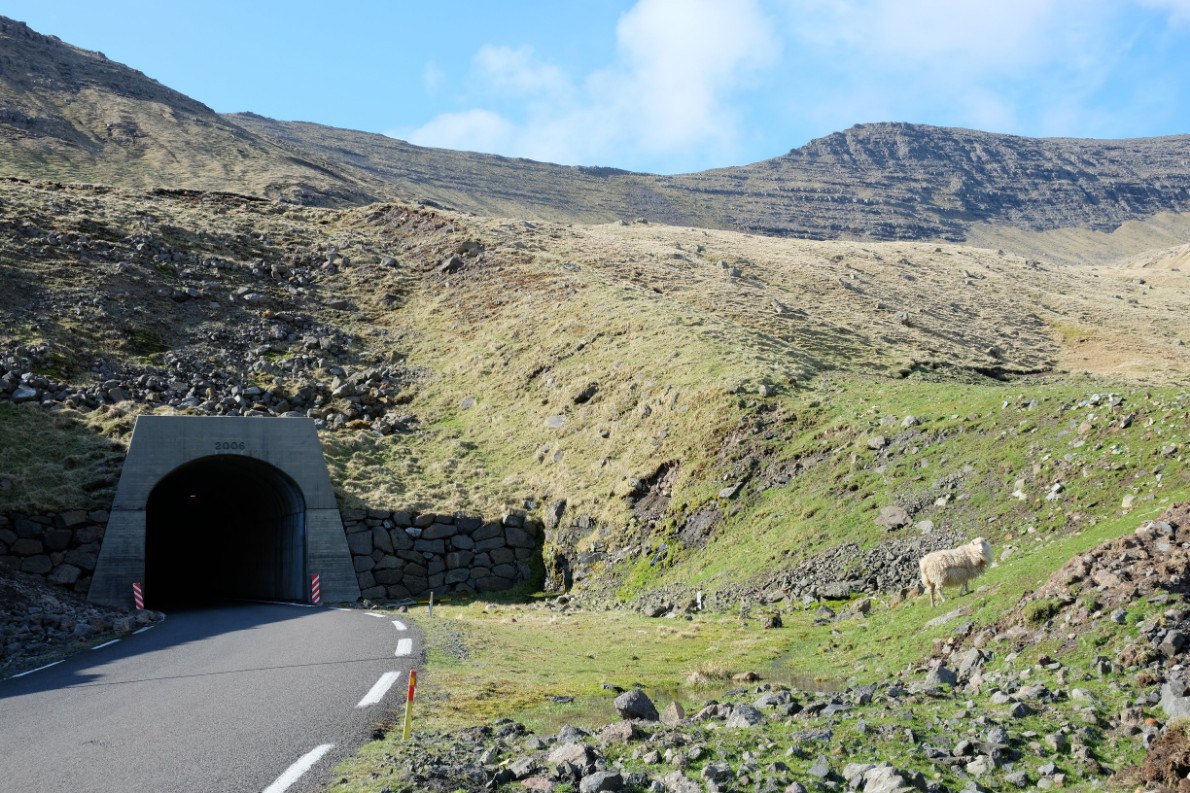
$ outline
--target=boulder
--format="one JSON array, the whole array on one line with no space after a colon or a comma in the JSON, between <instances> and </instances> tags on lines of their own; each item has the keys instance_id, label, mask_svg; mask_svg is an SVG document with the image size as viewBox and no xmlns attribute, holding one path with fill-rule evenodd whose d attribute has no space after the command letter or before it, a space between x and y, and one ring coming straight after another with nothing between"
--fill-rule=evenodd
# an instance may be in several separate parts
<instances>
[{"instance_id":1,"label":"boulder","mask_svg":"<svg viewBox=\"0 0 1190 793\"><path fill-rule=\"evenodd\" d=\"M553 765L559 765L563 763L570 763L582 769L592 768L597 755L591 747L579 742L568 742L557 745L547 756L547 762Z\"/></svg>"},{"instance_id":2,"label":"boulder","mask_svg":"<svg viewBox=\"0 0 1190 793\"><path fill-rule=\"evenodd\" d=\"M614 704L621 717L625 719L640 719L650 721L658 721L660 716L654 704L644 691L637 689L632 689L620 695L614 700Z\"/></svg>"},{"instance_id":3,"label":"boulder","mask_svg":"<svg viewBox=\"0 0 1190 793\"><path fill-rule=\"evenodd\" d=\"M957 684L958 678L955 672L942 664L937 664L931 668L926 677L926 683L929 685L942 685L953 686Z\"/></svg>"},{"instance_id":4,"label":"boulder","mask_svg":"<svg viewBox=\"0 0 1190 793\"><path fill-rule=\"evenodd\" d=\"M754 727L765 723L767 719L760 711L748 705L737 705L733 709L726 721L725 726L730 729L738 729Z\"/></svg>"},{"instance_id":5,"label":"boulder","mask_svg":"<svg viewBox=\"0 0 1190 793\"><path fill-rule=\"evenodd\" d=\"M61 564L51 572L47 579L48 582L59 585L70 586L74 584L79 578L82 571L76 566L69 564Z\"/></svg>"},{"instance_id":6,"label":"boulder","mask_svg":"<svg viewBox=\"0 0 1190 793\"><path fill-rule=\"evenodd\" d=\"M911 518L907 510L900 506L896 505L890 505L881 509L875 523L890 531L899 529L911 523Z\"/></svg>"},{"instance_id":7,"label":"boulder","mask_svg":"<svg viewBox=\"0 0 1190 793\"><path fill-rule=\"evenodd\" d=\"M1179 671L1170 675L1166 682L1162 686L1160 692L1160 706L1169 720L1190 718L1190 673L1183 671Z\"/></svg>"},{"instance_id":8,"label":"boulder","mask_svg":"<svg viewBox=\"0 0 1190 793\"><path fill-rule=\"evenodd\" d=\"M602 791L622 791L624 787L622 775L616 771L597 771L583 777L579 784L579 793L598 793Z\"/></svg>"},{"instance_id":9,"label":"boulder","mask_svg":"<svg viewBox=\"0 0 1190 793\"><path fill-rule=\"evenodd\" d=\"M35 388L27 386L20 386L11 394L11 399L14 403L29 402L37 399L39 395L39 391Z\"/></svg>"}]
</instances>

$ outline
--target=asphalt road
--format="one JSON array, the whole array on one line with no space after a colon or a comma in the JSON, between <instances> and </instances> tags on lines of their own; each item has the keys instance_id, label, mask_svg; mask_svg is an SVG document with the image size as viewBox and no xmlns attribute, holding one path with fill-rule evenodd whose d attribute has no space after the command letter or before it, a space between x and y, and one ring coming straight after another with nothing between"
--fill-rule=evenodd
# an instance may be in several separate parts
<instances>
[{"instance_id":1,"label":"asphalt road","mask_svg":"<svg viewBox=\"0 0 1190 793\"><path fill-rule=\"evenodd\" d=\"M300 792L320 790L334 764L369 740L376 725L404 707L409 672L420 646L411 623L365 612L270 604L246 604L170 614L167 620L109 646L85 651L49 668L0 682L0 789L46 793L191 793Z\"/></svg>"}]
</instances>

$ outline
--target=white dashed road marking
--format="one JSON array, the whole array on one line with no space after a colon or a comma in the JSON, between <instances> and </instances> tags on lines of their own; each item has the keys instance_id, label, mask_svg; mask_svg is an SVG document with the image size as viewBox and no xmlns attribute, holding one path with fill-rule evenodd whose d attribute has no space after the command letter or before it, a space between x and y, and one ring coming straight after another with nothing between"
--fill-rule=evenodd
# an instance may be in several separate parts
<instances>
[{"instance_id":1,"label":"white dashed road marking","mask_svg":"<svg viewBox=\"0 0 1190 793\"><path fill-rule=\"evenodd\" d=\"M411 638L402 638L398 640L395 655L399 657L411 655L413 643ZM392 620L392 623L398 631L403 631L407 630L407 626L400 620Z\"/></svg>"},{"instance_id":2,"label":"white dashed road marking","mask_svg":"<svg viewBox=\"0 0 1190 793\"><path fill-rule=\"evenodd\" d=\"M119 642L119 639L114 639L96 646L90 649L94 650L98 650L115 644Z\"/></svg>"},{"instance_id":3,"label":"white dashed road marking","mask_svg":"<svg viewBox=\"0 0 1190 793\"><path fill-rule=\"evenodd\" d=\"M388 691L396 682L400 677L401 672L395 671L391 671L383 674L379 679L357 705L356 708L364 708L379 703Z\"/></svg>"},{"instance_id":4,"label":"white dashed road marking","mask_svg":"<svg viewBox=\"0 0 1190 793\"><path fill-rule=\"evenodd\" d=\"M322 744L309 752L294 763L279 777L270 785L262 793L283 793L287 790L296 782L328 752L333 748L334 744Z\"/></svg>"}]
</instances>

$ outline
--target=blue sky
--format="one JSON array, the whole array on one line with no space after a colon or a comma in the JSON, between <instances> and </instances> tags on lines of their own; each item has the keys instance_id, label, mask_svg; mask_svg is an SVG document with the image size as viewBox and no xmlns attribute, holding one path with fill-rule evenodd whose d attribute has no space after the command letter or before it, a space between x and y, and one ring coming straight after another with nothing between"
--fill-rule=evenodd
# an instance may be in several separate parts
<instances>
[{"instance_id":1,"label":"blue sky","mask_svg":"<svg viewBox=\"0 0 1190 793\"><path fill-rule=\"evenodd\" d=\"M96 49L222 112L242 111L392 135L418 144L496 153L569 164L604 165L657 173L685 172L764 160L859 122L905 121L1027 135L1114 138L1190 133L1190 0L571 0L567 2L482 1L462 2L207 0L191 3L162 0L0 0L0 13L86 49Z\"/></svg>"}]
</instances>

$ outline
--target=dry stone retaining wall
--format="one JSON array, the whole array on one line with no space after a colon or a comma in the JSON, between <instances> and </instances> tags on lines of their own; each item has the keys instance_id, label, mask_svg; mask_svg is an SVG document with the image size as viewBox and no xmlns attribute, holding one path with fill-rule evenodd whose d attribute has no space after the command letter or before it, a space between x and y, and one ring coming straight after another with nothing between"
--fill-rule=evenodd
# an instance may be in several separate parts
<instances>
[{"instance_id":1,"label":"dry stone retaining wall","mask_svg":"<svg viewBox=\"0 0 1190 793\"><path fill-rule=\"evenodd\" d=\"M88 592L108 519L108 512L103 510L94 511L72 510L48 515L29 515L17 513L0 515L0 565L43 578L50 583L84 594Z\"/></svg>"},{"instance_id":2,"label":"dry stone retaining wall","mask_svg":"<svg viewBox=\"0 0 1190 793\"><path fill-rule=\"evenodd\" d=\"M371 599L421 598L433 593L503 591L531 579L534 559L540 560L542 526L515 513L494 522L472 517L392 511L347 509L340 511L363 597ZM44 579L48 582L84 595L89 591L108 517L108 512L75 510L44 515L0 514L0 564Z\"/></svg>"},{"instance_id":3,"label":"dry stone retaining wall","mask_svg":"<svg viewBox=\"0 0 1190 793\"><path fill-rule=\"evenodd\" d=\"M518 514L510 514L495 522L473 517L369 509L340 511L363 597L371 599L422 598L431 592L440 595L450 592L472 593L505 590L530 579L534 571L533 559L540 560L543 531L541 525Z\"/></svg>"}]
</instances>

